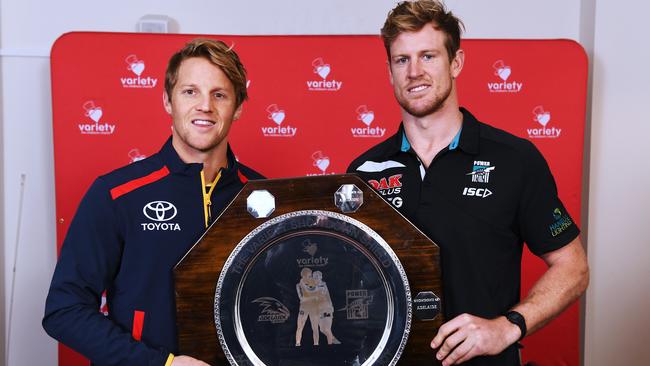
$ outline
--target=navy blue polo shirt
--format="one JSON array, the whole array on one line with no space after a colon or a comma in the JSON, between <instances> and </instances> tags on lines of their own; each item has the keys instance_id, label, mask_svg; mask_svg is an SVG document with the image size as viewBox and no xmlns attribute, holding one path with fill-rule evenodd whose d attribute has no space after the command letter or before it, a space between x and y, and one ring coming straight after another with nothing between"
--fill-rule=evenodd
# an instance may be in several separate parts
<instances>
[{"instance_id":1,"label":"navy blue polo shirt","mask_svg":"<svg viewBox=\"0 0 650 366\"><path fill-rule=\"evenodd\" d=\"M579 235L579 230L558 197L556 185L545 159L531 142L480 122L468 111L461 108L463 116L462 128L451 144L436 155L426 170L412 149L401 124L397 133L364 153L350 164L348 172L357 174L376 190L380 195L440 246L443 283L443 307L446 321L464 312L486 318L493 318L504 314L520 301L521 259L524 241L534 254L539 255L558 249L569 243ZM497 357L479 358L467 365L503 365L518 364L514 345Z\"/></svg>"}]
</instances>

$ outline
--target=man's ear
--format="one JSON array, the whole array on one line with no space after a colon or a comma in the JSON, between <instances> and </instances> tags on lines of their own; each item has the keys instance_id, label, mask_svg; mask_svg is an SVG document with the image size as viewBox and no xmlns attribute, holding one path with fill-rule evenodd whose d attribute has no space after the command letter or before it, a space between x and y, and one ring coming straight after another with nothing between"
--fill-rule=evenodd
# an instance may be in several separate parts
<instances>
[{"instance_id":1,"label":"man's ear","mask_svg":"<svg viewBox=\"0 0 650 366\"><path fill-rule=\"evenodd\" d=\"M233 117L233 121L235 121L239 119L243 108L243 103L239 105L235 111Z\"/></svg>"},{"instance_id":2,"label":"man's ear","mask_svg":"<svg viewBox=\"0 0 650 366\"><path fill-rule=\"evenodd\" d=\"M387 65L389 77L390 84L392 85L394 84L392 71L391 68L391 62L389 58L386 63Z\"/></svg>"},{"instance_id":3,"label":"man's ear","mask_svg":"<svg viewBox=\"0 0 650 366\"><path fill-rule=\"evenodd\" d=\"M164 91L163 94L163 104L165 109L167 113L171 115L172 111L171 101L166 91Z\"/></svg>"},{"instance_id":4,"label":"man's ear","mask_svg":"<svg viewBox=\"0 0 650 366\"><path fill-rule=\"evenodd\" d=\"M452 60L451 63L451 72L452 76L454 79L458 77L462 70L464 65L464 52L462 49L458 49L455 56Z\"/></svg>"}]
</instances>

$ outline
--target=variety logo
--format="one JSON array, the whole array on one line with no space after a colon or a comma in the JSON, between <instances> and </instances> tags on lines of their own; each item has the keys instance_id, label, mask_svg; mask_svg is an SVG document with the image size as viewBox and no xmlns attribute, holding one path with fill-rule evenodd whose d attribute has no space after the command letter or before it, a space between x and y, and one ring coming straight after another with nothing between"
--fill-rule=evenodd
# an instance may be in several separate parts
<instances>
[{"instance_id":1,"label":"variety logo","mask_svg":"<svg viewBox=\"0 0 650 366\"><path fill-rule=\"evenodd\" d=\"M143 213L145 217L154 222L145 223L141 223L142 227L144 231L180 231L181 229L179 223L170 223L170 221L175 218L178 212L176 207L172 203L165 201L153 201L146 204L143 208Z\"/></svg>"},{"instance_id":2,"label":"variety logo","mask_svg":"<svg viewBox=\"0 0 650 366\"><path fill-rule=\"evenodd\" d=\"M543 106L539 105L533 109L533 120L542 126L539 128L528 128L527 131L529 138L556 138L560 137L562 130L561 128L552 127L548 128L547 126L551 120L551 113L544 110Z\"/></svg>"},{"instance_id":3,"label":"variety logo","mask_svg":"<svg viewBox=\"0 0 650 366\"><path fill-rule=\"evenodd\" d=\"M553 237L557 236L563 232L573 224L572 220L568 215L563 213L559 208L555 208L552 214L555 222L549 226L549 228Z\"/></svg>"},{"instance_id":4,"label":"variety logo","mask_svg":"<svg viewBox=\"0 0 650 366\"><path fill-rule=\"evenodd\" d=\"M88 118L94 122L92 123L82 123L78 124L79 129L81 134L105 135L109 135L114 133L116 126L112 124L106 123L100 123L100 121L103 116L103 109L100 107L95 105L95 101L86 101L82 106L83 110L85 111L84 115Z\"/></svg>"},{"instance_id":5,"label":"variety logo","mask_svg":"<svg viewBox=\"0 0 650 366\"><path fill-rule=\"evenodd\" d=\"M299 267L323 267L328 264L329 258L321 256L315 257L316 253L318 249L317 244L312 242L307 239L302 244L303 248L303 252L307 253L310 257L297 258L296 261Z\"/></svg>"},{"instance_id":6,"label":"variety logo","mask_svg":"<svg viewBox=\"0 0 650 366\"><path fill-rule=\"evenodd\" d=\"M131 72L136 76L126 76L120 78L121 83L124 88L153 88L157 85L158 79L150 77L143 77L142 75L145 69L145 65L144 61L138 59L136 55L133 54L126 56L125 61L127 65L127 70Z\"/></svg>"},{"instance_id":7,"label":"variety logo","mask_svg":"<svg viewBox=\"0 0 650 366\"><path fill-rule=\"evenodd\" d=\"M264 136L269 137L294 137L298 129L289 125L283 126L282 125L286 117L285 111L280 109L277 104L272 104L267 107L266 112L267 110L268 114L267 118L275 123L275 126L264 126L261 128Z\"/></svg>"},{"instance_id":8,"label":"variety logo","mask_svg":"<svg viewBox=\"0 0 650 366\"><path fill-rule=\"evenodd\" d=\"M326 64L323 59L320 57L313 60L312 64L313 72L319 76L322 80L310 80L306 82L309 91L337 91L341 89L343 81L331 80L327 80L327 78L331 72L331 68L330 64Z\"/></svg>"},{"instance_id":9,"label":"variety logo","mask_svg":"<svg viewBox=\"0 0 650 366\"><path fill-rule=\"evenodd\" d=\"M466 196L474 197L485 198L492 195L493 194L489 189L485 188L481 188L465 187L463 191L463 195Z\"/></svg>"},{"instance_id":10,"label":"variety logo","mask_svg":"<svg viewBox=\"0 0 650 366\"><path fill-rule=\"evenodd\" d=\"M507 93L517 93L521 91L523 86L523 82L512 81L508 81L511 75L512 71L511 67L506 65L503 60L498 60L492 65L494 69L494 75L499 77L502 81L494 82L488 82L487 86L490 92Z\"/></svg>"},{"instance_id":11,"label":"variety logo","mask_svg":"<svg viewBox=\"0 0 650 366\"><path fill-rule=\"evenodd\" d=\"M369 305L372 301L373 297L368 294L368 290L362 289L357 290L346 290L346 307L340 310L345 310L347 313L347 320L359 320L368 319L369 315L368 311Z\"/></svg>"},{"instance_id":12,"label":"variety logo","mask_svg":"<svg viewBox=\"0 0 650 366\"><path fill-rule=\"evenodd\" d=\"M374 111L369 111L366 105L360 105L356 110L357 116L357 120L361 121L367 127L355 127L351 128L351 130L353 137L363 137L380 138L385 135L386 129L379 127L372 127L370 126L374 120L375 116Z\"/></svg>"},{"instance_id":13,"label":"variety logo","mask_svg":"<svg viewBox=\"0 0 650 366\"><path fill-rule=\"evenodd\" d=\"M142 160L146 158L146 156L140 153L139 149L135 148L133 149L132 149L128 152L128 156L130 160L130 163L133 163Z\"/></svg>"},{"instance_id":14,"label":"variety logo","mask_svg":"<svg viewBox=\"0 0 650 366\"><path fill-rule=\"evenodd\" d=\"M327 172L328 166L329 168L331 162L329 157L323 155L322 151L315 151L311 157L313 161L313 166L319 169L321 173L312 174L312 173L306 175L308 176L323 175L331 175L337 173L331 172Z\"/></svg>"},{"instance_id":15,"label":"variety logo","mask_svg":"<svg viewBox=\"0 0 650 366\"><path fill-rule=\"evenodd\" d=\"M474 161L473 168L471 172L466 174L471 176L471 181L477 183L489 183L490 172L494 171L496 166L491 166L490 162L482 161Z\"/></svg>"},{"instance_id":16,"label":"variety logo","mask_svg":"<svg viewBox=\"0 0 650 366\"><path fill-rule=\"evenodd\" d=\"M290 315L288 308L282 303L278 300L272 297L262 297L254 300L251 302L260 305L260 313L258 317L258 322L269 322L275 324L282 323L286 322Z\"/></svg>"}]
</instances>

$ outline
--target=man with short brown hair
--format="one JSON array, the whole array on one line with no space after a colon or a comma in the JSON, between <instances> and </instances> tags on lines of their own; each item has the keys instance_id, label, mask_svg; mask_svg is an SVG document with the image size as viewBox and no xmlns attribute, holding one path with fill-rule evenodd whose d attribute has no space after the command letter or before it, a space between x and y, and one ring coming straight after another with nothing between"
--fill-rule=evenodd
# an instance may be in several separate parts
<instances>
[{"instance_id":1,"label":"man with short brown hair","mask_svg":"<svg viewBox=\"0 0 650 366\"><path fill-rule=\"evenodd\" d=\"M376 188L382 196L440 246L446 320L430 344L444 366L461 363L471 365L520 365L516 343L526 335L539 329L577 299L588 285L588 266L577 228L558 198L555 183L545 160L532 143L480 122L458 103L456 81L463 68L465 55L460 47L461 21L436 0L400 2L389 14L381 33L387 51L390 80L401 109L402 123L396 134L363 154L349 165L348 172L359 174L366 181L392 180L399 183L399 189ZM544 260L549 267L524 299L520 299L521 259L524 241L532 252Z\"/></svg>"},{"instance_id":2,"label":"man with short brown hair","mask_svg":"<svg viewBox=\"0 0 650 366\"><path fill-rule=\"evenodd\" d=\"M163 103L173 122L172 135L157 154L97 178L84 197L70 226L53 277L47 300L43 325L48 334L87 357L95 365L156 365L160 366L207 365L189 356L173 356L178 350L172 269L240 190L248 179L262 178L259 174L237 161L227 142L231 124L239 118L246 94L246 72L236 53L223 42L197 38L171 57L167 70ZM99 313L100 300L105 289L109 315Z\"/></svg>"}]
</instances>

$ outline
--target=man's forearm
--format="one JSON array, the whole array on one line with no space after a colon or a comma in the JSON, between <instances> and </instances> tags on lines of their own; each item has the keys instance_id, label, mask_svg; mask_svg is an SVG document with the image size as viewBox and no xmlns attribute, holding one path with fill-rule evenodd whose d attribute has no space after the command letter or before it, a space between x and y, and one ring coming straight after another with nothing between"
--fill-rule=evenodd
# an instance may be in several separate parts
<instances>
[{"instance_id":1,"label":"man's forearm","mask_svg":"<svg viewBox=\"0 0 650 366\"><path fill-rule=\"evenodd\" d=\"M533 286L526 298L512 309L523 315L526 321L528 335L539 329L562 312L566 308L584 293L589 281L589 276L587 260L579 238L577 238L564 247L541 256L549 267L547 270Z\"/></svg>"}]
</instances>

